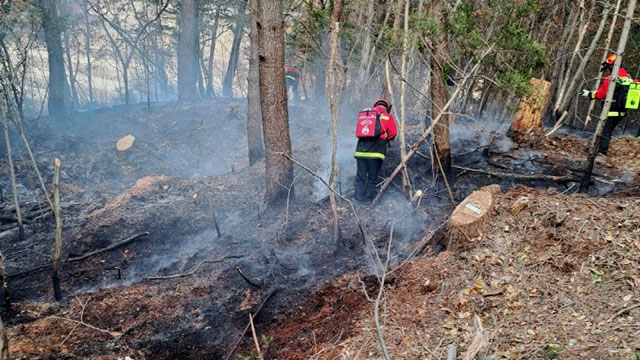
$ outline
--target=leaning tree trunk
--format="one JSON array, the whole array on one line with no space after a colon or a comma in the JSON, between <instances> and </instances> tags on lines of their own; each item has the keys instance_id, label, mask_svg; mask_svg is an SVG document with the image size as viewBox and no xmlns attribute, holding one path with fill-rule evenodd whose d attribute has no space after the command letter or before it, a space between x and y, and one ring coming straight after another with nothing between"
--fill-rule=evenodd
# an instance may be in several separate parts
<instances>
[{"instance_id":1,"label":"leaning tree trunk","mask_svg":"<svg viewBox=\"0 0 640 360\"><path fill-rule=\"evenodd\" d=\"M571 98L571 92L566 91L570 75L576 58L579 54L582 42L586 34L590 20L590 15L585 23L584 21L585 0L581 0L579 7L579 21L582 25L578 31L578 37L567 67L564 72L564 78L560 81L556 101L553 109L557 119L562 111L560 108L562 103L566 97ZM577 70L576 73L580 73Z\"/></svg>"},{"instance_id":2,"label":"leaning tree trunk","mask_svg":"<svg viewBox=\"0 0 640 360\"><path fill-rule=\"evenodd\" d=\"M9 125L8 112L4 99L0 99L0 104L3 130L7 153L8 162L10 173L10 178L13 200L15 208L18 227L18 238L21 242L24 238L24 230L19 200L17 191L15 171L12 154L8 128Z\"/></svg>"},{"instance_id":3,"label":"leaning tree trunk","mask_svg":"<svg viewBox=\"0 0 640 360\"><path fill-rule=\"evenodd\" d=\"M54 293L54 297L56 301L60 301L62 298L62 293L60 285L60 275L62 263L62 226L60 210L59 184L60 174L60 167L61 163L59 159L55 157L54 162L54 178L53 182L54 190L53 197L54 208L53 210L56 224L55 229L55 242L54 253L52 258L53 262L53 269L52 278Z\"/></svg>"},{"instance_id":4,"label":"leaning tree trunk","mask_svg":"<svg viewBox=\"0 0 640 360\"><path fill-rule=\"evenodd\" d=\"M333 9L329 30L330 46L329 61L327 69L327 81L328 97L331 116L332 150L331 170L329 181L329 187L334 190L336 178L338 177L337 150L337 124L342 96L340 80L336 85L336 73L343 71L342 66L342 62L339 57L339 41L338 37L343 6L343 0L334 0ZM334 242L339 240L340 235L339 218L335 195L334 191L330 191L329 194L334 226L333 238Z\"/></svg>"},{"instance_id":5,"label":"leaning tree trunk","mask_svg":"<svg viewBox=\"0 0 640 360\"><path fill-rule=\"evenodd\" d=\"M49 0L37 0L37 6L41 16L47 50L49 75L48 86L48 110L50 115L56 117L62 116L67 112L65 99L66 85L66 80L64 60L61 39L62 26L63 22L58 15L57 2Z\"/></svg>"},{"instance_id":6,"label":"leaning tree trunk","mask_svg":"<svg viewBox=\"0 0 640 360\"><path fill-rule=\"evenodd\" d=\"M238 12L236 22L234 33L234 37L232 45L227 69L223 83L222 95L226 97L233 97L233 80L237 66L241 42L244 32L244 28L246 19L245 14L247 3L245 0L239 0Z\"/></svg>"},{"instance_id":7,"label":"leaning tree trunk","mask_svg":"<svg viewBox=\"0 0 640 360\"><path fill-rule=\"evenodd\" d=\"M251 0L250 49L248 82L247 91L247 134L249 165L252 166L264 158L264 149L262 135L261 113L259 81L259 48L257 32L257 23L259 19L258 8L258 0Z\"/></svg>"},{"instance_id":8,"label":"leaning tree trunk","mask_svg":"<svg viewBox=\"0 0 640 360\"><path fill-rule=\"evenodd\" d=\"M265 200L269 206L281 205L287 197L289 187L293 187L293 164L281 154L291 156L292 152L287 109L287 98L284 79L284 28L282 0L257 0L259 16L257 24L259 44L259 82L260 96L263 124L263 131L266 155L265 160L266 185Z\"/></svg>"},{"instance_id":9,"label":"leaning tree trunk","mask_svg":"<svg viewBox=\"0 0 640 360\"><path fill-rule=\"evenodd\" d=\"M586 192L589 188L595 160L598 150L600 141L605 124L607 120L607 115L611 106L612 100L619 71L627 42L636 4L636 0L629 0L627 11L616 54L618 55L615 62L610 79L610 85L608 89L597 127L591 142L583 176L580 187L580 191Z\"/></svg>"},{"instance_id":10,"label":"leaning tree trunk","mask_svg":"<svg viewBox=\"0 0 640 360\"><path fill-rule=\"evenodd\" d=\"M598 43L604 29L611 7L605 7L598 29L585 55L582 59L571 80L568 86L566 95L564 97L559 107L555 109L556 111L556 116L560 115L567 110L571 101L574 97L573 95L576 89L579 79L582 75Z\"/></svg>"},{"instance_id":11,"label":"leaning tree trunk","mask_svg":"<svg viewBox=\"0 0 640 360\"><path fill-rule=\"evenodd\" d=\"M178 96L179 100L192 100L197 98L197 85L199 70L199 31L197 21L199 9L197 0L182 0L179 22L178 59Z\"/></svg>"},{"instance_id":12,"label":"leaning tree trunk","mask_svg":"<svg viewBox=\"0 0 640 360\"><path fill-rule=\"evenodd\" d=\"M604 47L603 55L601 59L601 63L605 63L606 59L610 52L609 48L611 44L617 21L619 9L620 9L622 0L617 0L612 20ZM591 99L585 120L583 130L586 130L591 120L591 113L593 110L597 99ZM594 89L599 88L603 73L599 72L596 80Z\"/></svg>"}]
</instances>

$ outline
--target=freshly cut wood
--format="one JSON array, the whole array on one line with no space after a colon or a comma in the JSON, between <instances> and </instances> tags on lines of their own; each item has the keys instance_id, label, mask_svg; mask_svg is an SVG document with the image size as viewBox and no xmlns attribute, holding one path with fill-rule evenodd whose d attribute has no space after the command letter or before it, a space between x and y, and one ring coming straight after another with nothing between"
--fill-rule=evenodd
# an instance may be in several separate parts
<instances>
[{"instance_id":1,"label":"freshly cut wood","mask_svg":"<svg viewBox=\"0 0 640 360\"><path fill-rule=\"evenodd\" d=\"M489 192L490 193L493 195L500 194L501 192L501 186L498 184L493 184L491 185L487 185L480 188L480 190Z\"/></svg>"},{"instance_id":2,"label":"freshly cut wood","mask_svg":"<svg viewBox=\"0 0 640 360\"><path fill-rule=\"evenodd\" d=\"M118 158L120 158L124 155L125 151L129 150L133 145L135 141L135 137L132 135L126 135L118 140L116 144L116 147Z\"/></svg>"},{"instance_id":3,"label":"freshly cut wood","mask_svg":"<svg viewBox=\"0 0 640 360\"><path fill-rule=\"evenodd\" d=\"M510 208L509 210L511 214L516 215L522 210L528 206L529 202L529 198L525 196L521 196L523 197L518 198Z\"/></svg>"},{"instance_id":4,"label":"freshly cut wood","mask_svg":"<svg viewBox=\"0 0 640 360\"><path fill-rule=\"evenodd\" d=\"M550 82L541 79L533 78L529 80L532 90L530 94L522 98L520 102L511 128L512 132L520 133L527 132L528 130L533 128L542 129L542 118L551 94L552 86Z\"/></svg>"},{"instance_id":5,"label":"freshly cut wood","mask_svg":"<svg viewBox=\"0 0 640 360\"><path fill-rule=\"evenodd\" d=\"M474 237L478 235L483 226L490 218L494 206L493 193L483 190L476 190L456 207L451 216L449 226L449 249L455 249L464 248L463 244L470 241Z\"/></svg>"}]
</instances>

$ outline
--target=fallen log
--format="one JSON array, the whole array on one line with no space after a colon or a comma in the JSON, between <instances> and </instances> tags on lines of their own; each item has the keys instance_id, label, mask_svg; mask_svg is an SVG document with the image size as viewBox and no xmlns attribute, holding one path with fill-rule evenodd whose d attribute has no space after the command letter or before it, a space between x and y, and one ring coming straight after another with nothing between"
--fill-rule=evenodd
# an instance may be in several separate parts
<instances>
[{"instance_id":1,"label":"fallen log","mask_svg":"<svg viewBox=\"0 0 640 360\"><path fill-rule=\"evenodd\" d=\"M561 183L572 182L576 182L580 179L578 177L570 175L558 175L536 174L523 174L503 172L486 170L484 169L470 168L458 166L453 166L453 168L461 171L479 173L485 174L496 177L504 178L508 178L522 180L528 180L533 181L540 180L556 182Z\"/></svg>"},{"instance_id":2,"label":"fallen log","mask_svg":"<svg viewBox=\"0 0 640 360\"><path fill-rule=\"evenodd\" d=\"M188 272L183 273L179 273L165 276L155 276L147 277L147 280L161 280L178 278L187 277L193 275L198 272L202 265L210 263L218 263L222 262L227 259L237 259L245 257L247 255L230 255L216 260L205 260L198 263L196 267L192 270Z\"/></svg>"},{"instance_id":3,"label":"fallen log","mask_svg":"<svg viewBox=\"0 0 640 360\"><path fill-rule=\"evenodd\" d=\"M112 250L130 243L139 238L151 234L148 232L144 232L132 236L124 240L106 247L75 257L70 257L64 260L63 263L70 262L75 262L83 260L95 255L96 255ZM9 274L8 278L12 279L24 277L32 274L46 270L51 269L51 265L44 265L22 271L17 273Z\"/></svg>"},{"instance_id":4,"label":"fallen log","mask_svg":"<svg viewBox=\"0 0 640 360\"><path fill-rule=\"evenodd\" d=\"M141 232L143 233L136 234L124 240L111 245L85 254L77 257L71 257L66 260L66 262L73 262L80 261L92 256L108 251L112 250L127 244L136 240L141 237L146 236L150 234L149 232Z\"/></svg>"}]
</instances>

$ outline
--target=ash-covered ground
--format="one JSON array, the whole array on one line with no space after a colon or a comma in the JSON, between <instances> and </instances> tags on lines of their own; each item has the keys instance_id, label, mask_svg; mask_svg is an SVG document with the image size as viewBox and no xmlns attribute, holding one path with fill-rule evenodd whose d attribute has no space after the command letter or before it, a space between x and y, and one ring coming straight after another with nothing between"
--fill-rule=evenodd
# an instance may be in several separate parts
<instances>
[{"instance_id":1,"label":"ash-covered ground","mask_svg":"<svg viewBox=\"0 0 640 360\"><path fill-rule=\"evenodd\" d=\"M6 260L13 308L3 313L15 354L30 357L111 358L115 355L139 358L170 358L187 357L224 358L245 328L249 313L261 310L255 321L259 333L299 305L317 285L353 271L375 272L374 249L383 256L392 222L402 219L394 227L393 263L416 251L441 251L441 236L428 236L445 222L452 208L446 187L431 177L428 143L408 164L412 185L425 194L417 207L400 188L392 185L377 206L355 205L368 241L364 243L348 204L340 201L341 239L333 240L327 188L302 168L295 167L295 187L288 207L271 211L263 206L264 164L249 167L246 158L245 101L215 99L202 102L116 108L78 113L62 124L43 119L29 125L28 135L48 187L51 183L53 156L62 159L61 197L65 262L62 277L65 299L59 305L52 302L50 271L54 223L51 215L26 224L26 238L19 241L13 224L4 224L0 245ZM331 147L328 113L322 106L291 105L289 117L295 158L326 179ZM452 126L452 150L455 165L487 167L483 147L505 151L511 148L504 123L456 120ZM352 153L355 147L353 109L345 109L339 125L340 192L350 199L355 165ZM43 197L19 141L14 141L17 157L20 198L26 211L42 207ZM497 181L486 176L460 176L451 183L456 202L479 186ZM73 259L144 232L150 233L129 243L79 261ZM116 155L115 142L128 133L137 137L132 149L123 156ZM394 143L381 175L381 182L399 162L398 144ZM416 141L424 128L421 117L408 121L408 142ZM5 206L9 206L9 179L6 163L0 179L5 195ZM84 326L72 331L79 318L106 333ZM499 179L508 186L517 183ZM173 278L153 279L178 274Z\"/></svg>"}]
</instances>

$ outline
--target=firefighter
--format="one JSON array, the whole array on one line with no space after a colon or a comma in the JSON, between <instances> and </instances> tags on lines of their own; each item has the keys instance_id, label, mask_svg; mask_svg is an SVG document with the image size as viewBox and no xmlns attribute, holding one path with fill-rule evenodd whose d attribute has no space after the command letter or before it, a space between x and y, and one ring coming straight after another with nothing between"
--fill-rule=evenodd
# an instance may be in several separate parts
<instances>
[{"instance_id":1,"label":"firefighter","mask_svg":"<svg viewBox=\"0 0 640 360\"><path fill-rule=\"evenodd\" d=\"M359 138L354 156L357 161L357 170L355 182L355 199L360 202L365 202L372 201L375 197L379 171L386 156L387 147L389 142L394 139L397 133L396 125L393 116L390 114L391 106L387 100L383 99L379 99L373 105L371 111L375 111L379 120L380 135L375 137Z\"/></svg>"},{"instance_id":2,"label":"firefighter","mask_svg":"<svg viewBox=\"0 0 640 360\"><path fill-rule=\"evenodd\" d=\"M298 86L300 76L298 72L295 68L291 67L287 67L285 70L285 82L288 95L291 88L292 96L292 100L297 103L300 99L299 95Z\"/></svg>"},{"instance_id":3,"label":"firefighter","mask_svg":"<svg viewBox=\"0 0 640 360\"><path fill-rule=\"evenodd\" d=\"M606 157L613 132L617 125L623 120L626 115L625 105L615 101L616 97L614 94L614 100L611 105L603 131L599 145L598 152ZM604 100L606 96L610 82L610 78L617 55L614 53L611 53L602 64L600 71L606 71L606 76L602 84L597 91L582 90L582 96L587 97L591 99ZM633 81L625 69L621 66L619 70L618 77L623 81Z\"/></svg>"}]
</instances>

